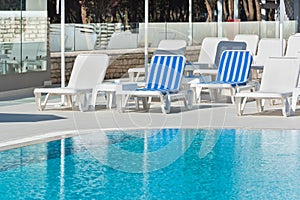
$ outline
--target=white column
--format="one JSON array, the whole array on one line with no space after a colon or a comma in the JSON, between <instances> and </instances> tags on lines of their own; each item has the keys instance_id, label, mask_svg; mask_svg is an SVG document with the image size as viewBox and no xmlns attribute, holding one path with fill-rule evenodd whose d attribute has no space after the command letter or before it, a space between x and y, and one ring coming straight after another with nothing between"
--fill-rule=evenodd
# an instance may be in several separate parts
<instances>
[{"instance_id":1,"label":"white column","mask_svg":"<svg viewBox=\"0 0 300 200\"><path fill-rule=\"evenodd\" d=\"M285 9L284 0L281 0L280 3L280 24L279 29L280 27L279 33L280 33L281 49L281 53L282 57L284 55L283 42L283 22L285 13Z\"/></svg>"},{"instance_id":2,"label":"white column","mask_svg":"<svg viewBox=\"0 0 300 200\"><path fill-rule=\"evenodd\" d=\"M65 0L61 0L61 87L65 87Z\"/></svg>"},{"instance_id":3,"label":"white column","mask_svg":"<svg viewBox=\"0 0 300 200\"><path fill-rule=\"evenodd\" d=\"M262 21L266 21L267 18L266 13L266 9L263 9L262 7L261 11ZM266 3L266 0L261 0L261 3L264 4Z\"/></svg>"},{"instance_id":4,"label":"white column","mask_svg":"<svg viewBox=\"0 0 300 200\"><path fill-rule=\"evenodd\" d=\"M234 19L239 19L239 0L234 0Z\"/></svg>"},{"instance_id":5,"label":"white column","mask_svg":"<svg viewBox=\"0 0 300 200\"><path fill-rule=\"evenodd\" d=\"M218 0L217 4L218 14L218 37L222 37L222 19L223 11L222 13L223 0Z\"/></svg>"},{"instance_id":6,"label":"white column","mask_svg":"<svg viewBox=\"0 0 300 200\"><path fill-rule=\"evenodd\" d=\"M192 0L189 0L189 32L188 41L189 39L188 43L190 47L192 44L192 39L193 41L192 34Z\"/></svg>"},{"instance_id":7,"label":"white column","mask_svg":"<svg viewBox=\"0 0 300 200\"><path fill-rule=\"evenodd\" d=\"M144 53L145 57L144 55L144 60L145 74L145 78L147 78L148 74L148 0L145 0L145 30L144 34L145 36L144 47L145 45Z\"/></svg>"}]
</instances>

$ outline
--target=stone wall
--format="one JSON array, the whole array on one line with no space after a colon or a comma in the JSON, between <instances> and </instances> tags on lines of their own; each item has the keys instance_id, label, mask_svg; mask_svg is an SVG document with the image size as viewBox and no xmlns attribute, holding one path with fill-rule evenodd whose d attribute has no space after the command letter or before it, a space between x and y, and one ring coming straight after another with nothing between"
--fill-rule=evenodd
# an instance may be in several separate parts
<instances>
[{"instance_id":1,"label":"stone wall","mask_svg":"<svg viewBox=\"0 0 300 200\"><path fill-rule=\"evenodd\" d=\"M25 41L46 41L47 35L48 18L46 17L6 17L0 16L0 42L16 42Z\"/></svg>"},{"instance_id":2,"label":"stone wall","mask_svg":"<svg viewBox=\"0 0 300 200\"><path fill-rule=\"evenodd\" d=\"M129 68L135 68L144 67L144 49L140 48L141 49L125 50L99 50L93 51L71 52L65 52L65 68L66 80L68 83L72 69L74 61L77 55L82 53L86 54L90 53L92 54L97 53L101 53L108 54L110 58L110 62L105 78L108 79L115 79L128 76L127 72ZM60 65L61 59L60 53L51 53L51 78L52 84L59 84L61 80L60 69L61 69ZM199 54L200 50L200 46L192 46L187 48L186 54L185 54L187 61L197 61ZM155 49L149 49L149 62Z\"/></svg>"}]
</instances>

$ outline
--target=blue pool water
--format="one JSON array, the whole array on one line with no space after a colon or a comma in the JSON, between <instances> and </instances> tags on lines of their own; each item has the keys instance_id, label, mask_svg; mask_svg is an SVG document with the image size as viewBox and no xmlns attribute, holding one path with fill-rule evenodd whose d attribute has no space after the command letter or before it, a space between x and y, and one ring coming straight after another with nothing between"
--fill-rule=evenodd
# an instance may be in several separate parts
<instances>
[{"instance_id":1,"label":"blue pool water","mask_svg":"<svg viewBox=\"0 0 300 200\"><path fill-rule=\"evenodd\" d=\"M89 134L72 138L29 146L17 149L0 152L0 199L300 199L300 131L264 130L265 131L222 130L162 129L164 130L141 130L124 132L119 131Z\"/></svg>"}]
</instances>

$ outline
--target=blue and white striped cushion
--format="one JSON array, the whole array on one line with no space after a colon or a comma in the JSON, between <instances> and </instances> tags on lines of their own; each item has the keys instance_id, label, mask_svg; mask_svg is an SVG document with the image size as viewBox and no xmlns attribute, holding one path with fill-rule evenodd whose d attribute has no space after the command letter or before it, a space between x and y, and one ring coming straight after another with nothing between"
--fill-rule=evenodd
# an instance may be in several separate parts
<instances>
[{"instance_id":1,"label":"blue and white striped cushion","mask_svg":"<svg viewBox=\"0 0 300 200\"><path fill-rule=\"evenodd\" d=\"M155 91L160 91L163 93L171 92L175 92L179 90L180 85L185 65L185 57L181 55L156 55L152 57L150 65L150 70L147 79L145 88L140 89L138 90Z\"/></svg>"},{"instance_id":2,"label":"blue and white striped cushion","mask_svg":"<svg viewBox=\"0 0 300 200\"><path fill-rule=\"evenodd\" d=\"M215 83L225 83L234 85L245 84L249 78L251 65L253 59L251 54L250 51L227 50L222 53L218 70L218 74Z\"/></svg>"}]
</instances>

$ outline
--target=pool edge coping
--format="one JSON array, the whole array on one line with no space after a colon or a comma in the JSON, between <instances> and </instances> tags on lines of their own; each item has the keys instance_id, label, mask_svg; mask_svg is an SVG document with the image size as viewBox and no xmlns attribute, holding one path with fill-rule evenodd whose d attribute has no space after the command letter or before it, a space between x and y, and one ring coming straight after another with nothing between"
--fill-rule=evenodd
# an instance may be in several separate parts
<instances>
[{"instance_id":1,"label":"pool edge coping","mask_svg":"<svg viewBox=\"0 0 300 200\"><path fill-rule=\"evenodd\" d=\"M63 139L86 134L89 134L101 131L114 131L121 130L118 128L103 128L101 129L91 129L71 130L61 131L49 132L45 134L42 134L28 137L20 139L14 139L9 141L1 142L0 143L0 152L16 148L20 148L26 146L31 145ZM178 128L185 129L220 129L220 127L208 127L202 126L204 127L194 127L190 126L184 127L175 127L177 126L171 127L172 126L168 127L164 127L163 129L180 129ZM162 127L150 127L152 128L146 127L148 128L144 127L134 128L129 127L125 128L122 128L122 130L145 130L162 129ZM245 127L241 128L233 127L223 127L222 129L226 129L249 130L262 130L261 128L250 128ZM294 130L299 130L297 129L292 129L272 128L265 128L264 130L285 130L289 131Z\"/></svg>"}]
</instances>

